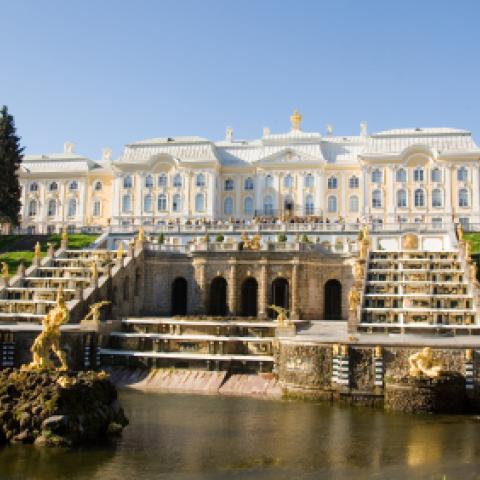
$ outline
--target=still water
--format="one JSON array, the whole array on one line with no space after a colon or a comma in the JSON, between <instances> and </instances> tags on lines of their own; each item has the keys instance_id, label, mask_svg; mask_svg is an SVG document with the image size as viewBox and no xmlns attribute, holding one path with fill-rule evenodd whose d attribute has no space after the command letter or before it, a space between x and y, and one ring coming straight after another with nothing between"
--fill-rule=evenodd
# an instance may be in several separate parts
<instances>
[{"instance_id":1,"label":"still water","mask_svg":"<svg viewBox=\"0 0 480 480\"><path fill-rule=\"evenodd\" d=\"M113 444L72 451L48 450L27 446L6 447L0 450L0 480L38 479L42 480L77 479L85 480L206 479L426 479L480 479L480 421L476 417L428 416L411 416L384 413L373 409L343 407L312 403L260 400L234 397L170 395L122 391L121 399L131 423L121 438Z\"/></svg>"}]
</instances>

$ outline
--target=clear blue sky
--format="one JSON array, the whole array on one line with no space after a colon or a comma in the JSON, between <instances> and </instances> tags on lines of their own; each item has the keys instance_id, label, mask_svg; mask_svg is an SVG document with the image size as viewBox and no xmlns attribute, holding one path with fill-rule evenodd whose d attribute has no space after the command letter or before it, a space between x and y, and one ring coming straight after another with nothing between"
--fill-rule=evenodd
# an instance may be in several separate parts
<instances>
[{"instance_id":1,"label":"clear blue sky","mask_svg":"<svg viewBox=\"0 0 480 480\"><path fill-rule=\"evenodd\" d=\"M1 61L0 66L0 104L8 104L28 153L60 152L66 139L76 142L78 152L98 159L102 147L110 146L117 157L125 143L154 136L198 135L215 140L223 138L226 125L234 128L236 138L258 138L265 125L276 131L287 131L291 112L296 107L304 116L303 130L324 132L326 123L334 124L336 134L356 134L361 120L367 120L370 131L406 127L446 126L469 129L480 143L480 1L450 0L329 0L258 0L124 1L116 0L48 1L0 0Z\"/></svg>"}]
</instances>

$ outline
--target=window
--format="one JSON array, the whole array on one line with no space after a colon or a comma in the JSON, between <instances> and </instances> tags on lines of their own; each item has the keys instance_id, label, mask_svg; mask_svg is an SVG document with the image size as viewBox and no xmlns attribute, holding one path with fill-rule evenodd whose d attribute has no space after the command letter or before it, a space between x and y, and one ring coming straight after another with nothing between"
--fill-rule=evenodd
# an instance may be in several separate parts
<instances>
[{"instance_id":1,"label":"window","mask_svg":"<svg viewBox=\"0 0 480 480\"><path fill-rule=\"evenodd\" d=\"M76 216L77 210L77 203L76 199L70 199L68 203L68 216L71 217Z\"/></svg>"},{"instance_id":2,"label":"window","mask_svg":"<svg viewBox=\"0 0 480 480\"><path fill-rule=\"evenodd\" d=\"M182 185L182 179L180 174L176 174L173 179L173 186L176 187L181 187Z\"/></svg>"},{"instance_id":3,"label":"window","mask_svg":"<svg viewBox=\"0 0 480 480\"><path fill-rule=\"evenodd\" d=\"M310 173L306 175L305 180L305 187L308 188L313 188L314 186L314 176Z\"/></svg>"},{"instance_id":4,"label":"window","mask_svg":"<svg viewBox=\"0 0 480 480\"><path fill-rule=\"evenodd\" d=\"M131 196L127 194L128 195L123 195L122 200L122 211L123 213L127 213L131 212Z\"/></svg>"},{"instance_id":5,"label":"window","mask_svg":"<svg viewBox=\"0 0 480 480\"><path fill-rule=\"evenodd\" d=\"M145 178L145 188L153 188L153 177L151 175L147 175Z\"/></svg>"},{"instance_id":6,"label":"window","mask_svg":"<svg viewBox=\"0 0 480 480\"><path fill-rule=\"evenodd\" d=\"M358 212L359 208L359 200L357 196L355 195L354 195L349 198L349 211L352 212Z\"/></svg>"},{"instance_id":7,"label":"window","mask_svg":"<svg viewBox=\"0 0 480 480\"><path fill-rule=\"evenodd\" d=\"M56 191L58 190L58 186L57 182L51 182L49 186L49 190L52 191Z\"/></svg>"},{"instance_id":8,"label":"window","mask_svg":"<svg viewBox=\"0 0 480 480\"><path fill-rule=\"evenodd\" d=\"M273 215L273 199L271 195L266 195L268 196L264 197L263 204L264 215Z\"/></svg>"},{"instance_id":9,"label":"window","mask_svg":"<svg viewBox=\"0 0 480 480\"><path fill-rule=\"evenodd\" d=\"M244 213L247 214L252 215L254 212L254 206L253 199L250 197L246 197L244 201Z\"/></svg>"},{"instance_id":10,"label":"window","mask_svg":"<svg viewBox=\"0 0 480 480\"><path fill-rule=\"evenodd\" d=\"M101 215L101 201L99 200L95 200L93 203L93 211L92 213L94 217L97 217Z\"/></svg>"},{"instance_id":11,"label":"window","mask_svg":"<svg viewBox=\"0 0 480 480\"><path fill-rule=\"evenodd\" d=\"M442 224L442 218L435 217L433 218L432 219L432 223L434 228L441 228Z\"/></svg>"},{"instance_id":12,"label":"window","mask_svg":"<svg viewBox=\"0 0 480 480\"><path fill-rule=\"evenodd\" d=\"M441 176L442 178L441 171L439 168L434 168L431 172L431 181L437 183L441 182Z\"/></svg>"},{"instance_id":13,"label":"window","mask_svg":"<svg viewBox=\"0 0 480 480\"><path fill-rule=\"evenodd\" d=\"M406 208L407 206L407 194L406 190L402 189L397 191L397 207L400 208Z\"/></svg>"},{"instance_id":14,"label":"window","mask_svg":"<svg viewBox=\"0 0 480 480\"><path fill-rule=\"evenodd\" d=\"M313 215L314 213L314 203L313 196L311 195L307 195L305 202L305 215Z\"/></svg>"},{"instance_id":15,"label":"window","mask_svg":"<svg viewBox=\"0 0 480 480\"><path fill-rule=\"evenodd\" d=\"M424 170L421 168L419 167L414 170L414 182L423 182L424 180Z\"/></svg>"},{"instance_id":16,"label":"window","mask_svg":"<svg viewBox=\"0 0 480 480\"><path fill-rule=\"evenodd\" d=\"M74 180L75 181L70 182L69 186L69 190L78 190L78 182Z\"/></svg>"},{"instance_id":17,"label":"window","mask_svg":"<svg viewBox=\"0 0 480 480\"><path fill-rule=\"evenodd\" d=\"M196 195L195 200L195 210L198 212L203 212L205 209L205 197L204 195L199 193L199 194Z\"/></svg>"},{"instance_id":18,"label":"window","mask_svg":"<svg viewBox=\"0 0 480 480\"><path fill-rule=\"evenodd\" d=\"M382 206L382 194L381 190L377 189L372 192L372 208L381 208Z\"/></svg>"},{"instance_id":19,"label":"window","mask_svg":"<svg viewBox=\"0 0 480 480\"><path fill-rule=\"evenodd\" d=\"M439 189L434 189L432 192L432 207L442 207L443 199L442 191Z\"/></svg>"},{"instance_id":20,"label":"window","mask_svg":"<svg viewBox=\"0 0 480 480\"><path fill-rule=\"evenodd\" d=\"M358 189L359 187L359 179L357 176L353 176L349 178L349 188L352 189Z\"/></svg>"},{"instance_id":21,"label":"window","mask_svg":"<svg viewBox=\"0 0 480 480\"><path fill-rule=\"evenodd\" d=\"M224 201L224 214L227 215L232 215L233 213L233 201L231 197L227 197Z\"/></svg>"},{"instance_id":22,"label":"window","mask_svg":"<svg viewBox=\"0 0 480 480\"><path fill-rule=\"evenodd\" d=\"M205 178L204 174L198 174L196 178L196 186L199 187L204 187L205 185Z\"/></svg>"},{"instance_id":23,"label":"window","mask_svg":"<svg viewBox=\"0 0 480 480\"><path fill-rule=\"evenodd\" d=\"M152 213L152 196L149 194L148 194L144 196L144 212L150 213L151 211Z\"/></svg>"},{"instance_id":24,"label":"window","mask_svg":"<svg viewBox=\"0 0 480 480\"><path fill-rule=\"evenodd\" d=\"M376 169L372 171L371 177L371 181L374 183L382 183L382 176L383 178L382 172L380 169Z\"/></svg>"},{"instance_id":25,"label":"window","mask_svg":"<svg viewBox=\"0 0 480 480\"><path fill-rule=\"evenodd\" d=\"M327 204L327 208L329 213L335 213L337 210L337 200L335 196L329 196L328 199Z\"/></svg>"},{"instance_id":26,"label":"window","mask_svg":"<svg viewBox=\"0 0 480 480\"><path fill-rule=\"evenodd\" d=\"M125 176L123 180L123 188L126 189L132 188L132 180L131 176Z\"/></svg>"},{"instance_id":27,"label":"window","mask_svg":"<svg viewBox=\"0 0 480 480\"><path fill-rule=\"evenodd\" d=\"M273 177L271 175L267 175L265 178L265 187L268 188L272 188L273 186Z\"/></svg>"},{"instance_id":28,"label":"window","mask_svg":"<svg viewBox=\"0 0 480 480\"><path fill-rule=\"evenodd\" d=\"M293 177L289 174L284 177L283 182L285 188L291 188L293 185Z\"/></svg>"},{"instance_id":29,"label":"window","mask_svg":"<svg viewBox=\"0 0 480 480\"><path fill-rule=\"evenodd\" d=\"M469 205L469 194L467 189L463 188L464 189L460 189L458 193L458 206L461 207L468 207Z\"/></svg>"},{"instance_id":30,"label":"window","mask_svg":"<svg viewBox=\"0 0 480 480\"><path fill-rule=\"evenodd\" d=\"M167 200L166 195L162 194L161 193L158 197L157 202L157 207L158 211L166 211L167 209Z\"/></svg>"},{"instance_id":31,"label":"window","mask_svg":"<svg viewBox=\"0 0 480 480\"><path fill-rule=\"evenodd\" d=\"M232 191L234 188L234 183L233 179L229 179L225 180L225 190L228 191Z\"/></svg>"},{"instance_id":32,"label":"window","mask_svg":"<svg viewBox=\"0 0 480 480\"><path fill-rule=\"evenodd\" d=\"M396 172L396 181L399 183L405 183L407 180L407 173L405 169L401 168Z\"/></svg>"},{"instance_id":33,"label":"window","mask_svg":"<svg viewBox=\"0 0 480 480\"><path fill-rule=\"evenodd\" d=\"M173 197L172 202L172 208L173 212L179 212L181 209L181 198L179 194L175 194Z\"/></svg>"},{"instance_id":34,"label":"window","mask_svg":"<svg viewBox=\"0 0 480 480\"><path fill-rule=\"evenodd\" d=\"M30 190L31 192L36 191L38 191L38 184L34 182L35 183L30 184Z\"/></svg>"},{"instance_id":35,"label":"window","mask_svg":"<svg viewBox=\"0 0 480 480\"><path fill-rule=\"evenodd\" d=\"M52 199L48 201L48 216L51 217L56 215L56 201Z\"/></svg>"},{"instance_id":36,"label":"window","mask_svg":"<svg viewBox=\"0 0 480 480\"><path fill-rule=\"evenodd\" d=\"M28 211L28 215L31 217L36 216L37 214L37 203L35 200L31 200L29 203Z\"/></svg>"},{"instance_id":37,"label":"window","mask_svg":"<svg viewBox=\"0 0 480 480\"><path fill-rule=\"evenodd\" d=\"M158 178L158 186L161 187L166 187L167 185L167 178L166 174L160 174Z\"/></svg>"},{"instance_id":38,"label":"window","mask_svg":"<svg viewBox=\"0 0 480 480\"><path fill-rule=\"evenodd\" d=\"M337 178L334 176L330 177L329 176L327 183L328 189L336 189L338 184Z\"/></svg>"},{"instance_id":39,"label":"window","mask_svg":"<svg viewBox=\"0 0 480 480\"><path fill-rule=\"evenodd\" d=\"M250 177L248 177L245 181L244 185L244 189L248 191L254 190L254 183L252 178Z\"/></svg>"},{"instance_id":40,"label":"window","mask_svg":"<svg viewBox=\"0 0 480 480\"><path fill-rule=\"evenodd\" d=\"M468 170L464 167L460 167L457 171L457 181L461 181L464 182L468 181Z\"/></svg>"},{"instance_id":41,"label":"window","mask_svg":"<svg viewBox=\"0 0 480 480\"><path fill-rule=\"evenodd\" d=\"M95 182L94 186L94 190L97 191L101 191L103 187L102 182L98 181L96 182Z\"/></svg>"},{"instance_id":42,"label":"window","mask_svg":"<svg viewBox=\"0 0 480 480\"><path fill-rule=\"evenodd\" d=\"M415 207L424 207L425 205L425 195L423 190L421 189L417 189L414 193L414 203Z\"/></svg>"}]
</instances>

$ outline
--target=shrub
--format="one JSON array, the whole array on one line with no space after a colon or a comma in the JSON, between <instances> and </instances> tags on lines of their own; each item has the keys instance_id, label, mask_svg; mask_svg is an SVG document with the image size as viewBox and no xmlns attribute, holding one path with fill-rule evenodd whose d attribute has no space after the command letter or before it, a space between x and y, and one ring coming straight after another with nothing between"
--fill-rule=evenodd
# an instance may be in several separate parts
<instances>
[{"instance_id":1,"label":"shrub","mask_svg":"<svg viewBox=\"0 0 480 480\"><path fill-rule=\"evenodd\" d=\"M222 234L218 234L215 239L216 242L219 243L223 242L224 240L224 236Z\"/></svg>"},{"instance_id":2,"label":"shrub","mask_svg":"<svg viewBox=\"0 0 480 480\"><path fill-rule=\"evenodd\" d=\"M287 240L287 238L286 234L282 233L280 233L279 235L278 233L277 240L279 242L286 242Z\"/></svg>"}]
</instances>

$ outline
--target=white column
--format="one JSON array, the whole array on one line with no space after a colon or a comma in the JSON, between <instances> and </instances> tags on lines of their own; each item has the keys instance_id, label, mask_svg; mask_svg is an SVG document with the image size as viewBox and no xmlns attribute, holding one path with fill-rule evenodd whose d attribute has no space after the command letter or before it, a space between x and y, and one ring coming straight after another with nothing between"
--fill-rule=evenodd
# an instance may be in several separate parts
<instances>
[{"instance_id":1,"label":"white column","mask_svg":"<svg viewBox=\"0 0 480 480\"><path fill-rule=\"evenodd\" d=\"M316 208L318 212L322 211L323 214L325 209L324 188L324 178L323 173L321 170L316 177L315 179L316 197L315 202Z\"/></svg>"},{"instance_id":2,"label":"white column","mask_svg":"<svg viewBox=\"0 0 480 480\"><path fill-rule=\"evenodd\" d=\"M132 173L132 178L134 183L132 191L133 211L134 222L141 224L140 218L142 214L143 206L143 189L145 174L144 172L140 172L134 176Z\"/></svg>"},{"instance_id":3,"label":"white column","mask_svg":"<svg viewBox=\"0 0 480 480\"><path fill-rule=\"evenodd\" d=\"M120 201L121 203L120 194L120 177L116 176L115 176L113 180L112 205L112 217L118 217L120 214Z\"/></svg>"},{"instance_id":4,"label":"white column","mask_svg":"<svg viewBox=\"0 0 480 480\"><path fill-rule=\"evenodd\" d=\"M385 189L386 201L387 209L386 207L385 214L387 223L396 223L396 204L394 200L395 198L394 182L395 172L394 166L390 165L386 170L385 184L387 188Z\"/></svg>"},{"instance_id":5,"label":"white column","mask_svg":"<svg viewBox=\"0 0 480 480\"><path fill-rule=\"evenodd\" d=\"M216 219L216 198L217 196L215 190L215 182L216 174L213 170L206 173L207 185L207 199L206 197L207 212L211 219Z\"/></svg>"},{"instance_id":6,"label":"white column","mask_svg":"<svg viewBox=\"0 0 480 480\"><path fill-rule=\"evenodd\" d=\"M340 195L341 197L341 206L339 212L340 216L346 221L346 217L348 213L347 208L346 191L347 193L347 179L348 175L345 171L340 174L340 180L339 185L341 189Z\"/></svg>"},{"instance_id":7,"label":"white column","mask_svg":"<svg viewBox=\"0 0 480 480\"><path fill-rule=\"evenodd\" d=\"M241 214L241 195L240 197L241 191L241 176L237 174L234 178L235 194L235 216L236 218L240 218Z\"/></svg>"},{"instance_id":8,"label":"white column","mask_svg":"<svg viewBox=\"0 0 480 480\"><path fill-rule=\"evenodd\" d=\"M479 183L479 167L476 163L472 168L472 183L471 181L472 189L472 216L475 218L471 220L474 224L478 222L478 217L480 213L479 211L480 207L480 201L479 197L480 193L479 188L480 188Z\"/></svg>"},{"instance_id":9,"label":"white column","mask_svg":"<svg viewBox=\"0 0 480 480\"><path fill-rule=\"evenodd\" d=\"M362 209L363 215L367 220L368 216L368 168L363 166L362 171L362 175L363 195L363 199L362 201L363 205Z\"/></svg>"},{"instance_id":10,"label":"white column","mask_svg":"<svg viewBox=\"0 0 480 480\"><path fill-rule=\"evenodd\" d=\"M255 187L255 201L256 207L254 208L258 211L256 212L261 212L263 209L262 199L263 197L262 193L264 188L264 178L265 174L261 173L263 174L258 174L254 177Z\"/></svg>"},{"instance_id":11,"label":"white column","mask_svg":"<svg viewBox=\"0 0 480 480\"><path fill-rule=\"evenodd\" d=\"M77 220L82 225L86 225L86 179L79 182L79 188Z\"/></svg>"},{"instance_id":12,"label":"white column","mask_svg":"<svg viewBox=\"0 0 480 480\"><path fill-rule=\"evenodd\" d=\"M445 221L450 222L453 211L452 208L452 170L450 165L447 165L444 170L445 178L445 204L444 202L445 207L444 209L445 213L448 217Z\"/></svg>"}]
</instances>

